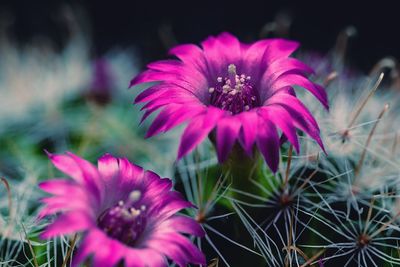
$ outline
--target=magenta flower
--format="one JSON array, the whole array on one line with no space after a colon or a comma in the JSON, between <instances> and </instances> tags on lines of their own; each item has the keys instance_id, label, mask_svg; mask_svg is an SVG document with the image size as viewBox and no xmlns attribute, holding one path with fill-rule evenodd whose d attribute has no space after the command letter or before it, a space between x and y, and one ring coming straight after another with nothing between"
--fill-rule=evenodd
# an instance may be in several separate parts
<instances>
[{"instance_id":1,"label":"magenta flower","mask_svg":"<svg viewBox=\"0 0 400 267\"><path fill-rule=\"evenodd\" d=\"M228 33L223 33L215 37L210 37L202 43L202 48L191 44L180 45L171 50L170 54L175 55L179 60L164 60L149 64L147 70L140 74L131 81L131 86L147 82L159 82L138 95L134 102L146 102L143 120L157 110L161 110L147 132L147 137L169 130L173 127L186 121L189 122L182 136L178 154L178 160L193 149L216 128L216 149L220 163L225 160L237 139L248 155L252 156L253 146L257 145L271 169L275 172L278 168L280 141L288 139L298 152L299 144L296 129L300 129L306 133L323 147L317 123L308 110L296 96L292 86L297 85L311 92L324 106L328 107L327 95L322 87L310 81L307 77L314 70L298 60L289 57L300 45L296 42L280 39L268 39L249 44L240 43L235 37Z\"/></svg>"},{"instance_id":2,"label":"magenta flower","mask_svg":"<svg viewBox=\"0 0 400 267\"><path fill-rule=\"evenodd\" d=\"M167 258L184 267L189 263L200 264L205 264L205 256L181 233L199 236L205 235L203 230L195 220L186 216L175 214L180 210L194 206L190 202L184 201L178 192L171 191L172 184L170 179L161 179L157 174L130 163L127 159L117 158L110 155L105 155L98 160L98 168L85 160L71 153L64 155L49 155L52 162L58 169L73 179L55 179L46 181L40 184L40 188L53 195L42 200L45 205L40 214L40 218L49 215L58 215L57 219L45 229L41 238L46 238L79 232L84 232L84 237L72 262L77 265L89 256L93 255L93 266L111 267L123 261L126 266L144 267L167 266Z\"/></svg>"}]
</instances>

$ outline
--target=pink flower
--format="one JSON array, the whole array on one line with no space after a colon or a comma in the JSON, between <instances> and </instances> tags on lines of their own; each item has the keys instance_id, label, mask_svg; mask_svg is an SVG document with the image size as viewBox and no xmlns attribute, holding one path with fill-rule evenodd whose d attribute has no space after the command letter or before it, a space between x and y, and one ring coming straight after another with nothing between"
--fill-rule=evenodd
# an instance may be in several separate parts
<instances>
[{"instance_id":1,"label":"pink flower","mask_svg":"<svg viewBox=\"0 0 400 267\"><path fill-rule=\"evenodd\" d=\"M155 62L148 65L148 69L131 80L131 86L147 82L158 82L136 97L135 102L147 102L143 108L146 110L143 120L153 112L161 110L147 132L147 137L166 131L186 121L189 122L182 136L178 154L178 160L192 150L216 128L216 146L219 162L225 161L237 139L248 155L252 156L253 146L257 145L271 169L275 172L278 168L280 141L287 139L299 152L299 144L296 128L307 134L323 147L317 122L308 110L296 96L292 86L297 85L310 91L324 106L328 107L327 95L322 87L310 81L307 77L314 70L298 60L289 57L300 45L296 42L280 39L268 39L249 44L240 43L235 37L228 33L223 33L215 37L210 37L202 43L202 48L192 44L179 45L171 50L170 54L176 56L179 60L172 59ZM283 134L280 138L278 130Z\"/></svg>"},{"instance_id":2,"label":"pink flower","mask_svg":"<svg viewBox=\"0 0 400 267\"><path fill-rule=\"evenodd\" d=\"M74 265L79 265L86 257L93 256L93 266L111 267L122 261L128 266L143 267L152 266L167 266L167 258L184 267L189 263L200 264L205 264L205 256L181 233L199 236L205 235L203 230L195 220L186 216L175 214L180 210L194 206L190 202L184 201L178 192L171 191L172 186L171 179L161 179L157 174L130 163L127 159L116 158L110 155L105 155L98 160L98 167L71 153L64 155L49 155L52 162L58 169L73 179L54 179L46 181L40 184L40 188L53 195L42 200L45 205L40 214L40 218L49 215L57 215L56 220L48 226L42 234L42 238L47 238L80 232L84 233L83 239L73 260Z\"/></svg>"}]
</instances>

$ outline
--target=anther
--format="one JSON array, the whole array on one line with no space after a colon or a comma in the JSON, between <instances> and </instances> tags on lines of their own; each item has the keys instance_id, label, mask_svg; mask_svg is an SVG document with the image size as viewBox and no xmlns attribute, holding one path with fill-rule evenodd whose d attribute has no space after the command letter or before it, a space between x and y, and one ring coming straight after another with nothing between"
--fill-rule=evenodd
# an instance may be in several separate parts
<instances>
[{"instance_id":1,"label":"anther","mask_svg":"<svg viewBox=\"0 0 400 267\"><path fill-rule=\"evenodd\" d=\"M234 64L230 64L228 67L228 73L234 75L236 75L236 66Z\"/></svg>"},{"instance_id":2,"label":"anther","mask_svg":"<svg viewBox=\"0 0 400 267\"><path fill-rule=\"evenodd\" d=\"M129 195L129 200L133 203L137 201L141 198L141 192L139 190L136 190L132 191Z\"/></svg>"},{"instance_id":3,"label":"anther","mask_svg":"<svg viewBox=\"0 0 400 267\"><path fill-rule=\"evenodd\" d=\"M230 64L228 67L229 80L227 80L227 82L230 81L230 84L235 85L237 83L236 78L237 80L236 70L236 66L234 64Z\"/></svg>"}]
</instances>

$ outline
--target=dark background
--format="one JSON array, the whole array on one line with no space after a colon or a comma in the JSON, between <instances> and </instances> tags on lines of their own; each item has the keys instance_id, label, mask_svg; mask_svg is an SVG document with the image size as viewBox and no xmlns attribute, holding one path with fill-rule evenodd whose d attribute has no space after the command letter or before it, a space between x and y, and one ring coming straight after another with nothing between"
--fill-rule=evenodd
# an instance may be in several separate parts
<instances>
[{"instance_id":1,"label":"dark background","mask_svg":"<svg viewBox=\"0 0 400 267\"><path fill-rule=\"evenodd\" d=\"M357 30L357 35L349 44L348 61L367 72L379 59L388 55L400 59L400 10L395 3L380 1L376 2L358 1L343 3L335 1L320 1L316 2L304 1L201 1L152 1L148 0L136 1L98 1L94 0L76 1L44 1L20 0L8 1L0 0L0 13L13 17L13 23L10 28L14 36L23 44L29 43L33 36L42 35L49 36L61 46L66 32L58 17L62 6L67 4L81 9L90 28L94 46L93 55L100 55L112 47L118 46L123 47L136 46L144 63L164 57L168 46L173 44L159 35L161 30L169 29L174 39L180 43L193 42L198 43L210 34L216 34L222 31L230 31L243 40L256 40L260 31L265 24L274 20L275 16L281 12L290 15L292 22L289 37L300 41L304 49L326 52L334 46L337 36L346 26L353 25Z\"/></svg>"}]
</instances>

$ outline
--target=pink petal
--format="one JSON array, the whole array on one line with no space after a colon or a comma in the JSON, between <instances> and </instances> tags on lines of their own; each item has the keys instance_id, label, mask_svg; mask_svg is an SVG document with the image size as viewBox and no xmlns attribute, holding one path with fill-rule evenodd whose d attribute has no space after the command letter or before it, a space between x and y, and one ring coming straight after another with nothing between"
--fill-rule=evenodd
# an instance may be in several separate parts
<instances>
[{"instance_id":1,"label":"pink petal","mask_svg":"<svg viewBox=\"0 0 400 267\"><path fill-rule=\"evenodd\" d=\"M135 164L131 163L128 159L124 158L120 158L119 160L119 164L120 172L121 173L120 178L126 180L136 180L136 182L141 182L145 173L144 169L141 167ZM120 179L120 183L123 182Z\"/></svg>"},{"instance_id":2,"label":"pink petal","mask_svg":"<svg viewBox=\"0 0 400 267\"><path fill-rule=\"evenodd\" d=\"M223 75L221 74L225 73L227 68L230 63L227 62L225 56L223 55L227 52L221 50L221 46L219 41L215 37L211 36L201 43L207 63L208 70L209 76L210 81L211 81L217 77Z\"/></svg>"},{"instance_id":3,"label":"pink petal","mask_svg":"<svg viewBox=\"0 0 400 267\"><path fill-rule=\"evenodd\" d=\"M102 177L106 183L107 183L115 179L115 177L119 175L119 162L118 158L116 158L109 154L104 154L103 156L98 159L98 169Z\"/></svg>"},{"instance_id":4,"label":"pink petal","mask_svg":"<svg viewBox=\"0 0 400 267\"><path fill-rule=\"evenodd\" d=\"M97 198L99 202L101 202L103 198L105 189L104 186L104 182L101 177L99 173L97 168L91 163L73 154L74 153L67 152L67 155L71 157L77 164L81 170L83 175L84 180L86 185L89 189Z\"/></svg>"},{"instance_id":5,"label":"pink petal","mask_svg":"<svg viewBox=\"0 0 400 267\"><path fill-rule=\"evenodd\" d=\"M90 197L85 190L81 190L81 188L73 188L65 194L53 196L52 197L42 198L40 201L45 204L44 208L40 212L38 218L40 219L46 216L56 214L54 213L72 210L79 210L84 211L93 216L95 215L95 212L99 205Z\"/></svg>"},{"instance_id":6,"label":"pink petal","mask_svg":"<svg viewBox=\"0 0 400 267\"><path fill-rule=\"evenodd\" d=\"M208 84L207 79L204 73L189 65L186 65L181 62L177 60L165 60L152 63L148 65L149 69L143 72L134 78L131 82L130 87L141 83L152 82L162 82L166 84L173 85L180 87L182 91L188 91L194 93L198 97L203 100L208 94L208 92L201 89L207 88Z\"/></svg>"},{"instance_id":7,"label":"pink petal","mask_svg":"<svg viewBox=\"0 0 400 267\"><path fill-rule=\"evenodd\" d=\"M158 97L157 98L150 101L143 106L142 109L148 109L159 108L166 105L173 104L171 103L176 104L195 105L202 104L198 97L194 96L193 94L189 94L183 90L177 90L174 92L169 92L167 91L162 94L158 95Z\"/></svg>"},{"instance_id":8,"label":"pink petal","mask_svg":"<svg viewBox=\"0 0 400 267\"><path fill-rule=\"evenodd\" d=\"M125 255L125 266L130 267L140 267L144 266L149 267L163 267L167 266L167 262L162 253L152 249L130 249L128 248Z\"/></svg>"},{"instance_id":9,"label":"pink petal","mask_svg":"<svg viewBox=\"0 0 400 267\"><path fill-rule=\"evenodd\" d=\"M135 103L146 102L156 99L168 92L174 92L178 91L185 92L188 94L192 94L193 96L193 93L183 88L169 84L165 84L161 83L153 86L145 90L141 93L135 98Z\"/></svg>"},{"instance_id":10,"label":"pink petal","mask_svg":"<svg viewBox=\"0 0 400 267\"><path fill-rule=\"evenodd\" d=\"M87 233L83 239L79 247L78 248L77 252L72 258L72 264L74 267L76 266L80 266L81 261L82 262L92 254L95 253L98 248L98 247L103 246L104 243L107 243L108 239L102 231L97 228L94 228L87 232Z\"/></svg>"},{"instance_id":11,"label":"pink petal","mask_svg":"<svg viewBox=\"0 0 400 267\"><path fill-rule=\"evenodd\" d=\"M143 123L144 120L154 112L158 110L160 108L158 107L154 107L150 109L147 109L141 119L140 123Z\"/></svg>"},{"instance_id":12,"label":"pink petal","mask_svg":"<svg viewBox=\"0 0 400 267\"><path fill-rule=\"evenodd\" d=\"M275 80L279 78L282 75L286 73L291 73L304 74L313 73L313 70L308 66L302 62L296 59L292 58L282 58L284 59L279 59L275 61L270 65L269 65L267 69L262 76L259 84L260 92L260 97L262 102L266 100L273 92L271 86Z\"/></svg>"},{"instance_id":13,"label":"pink petal","mask_svg":"<svg viewBox=\"0 0 400 267\"><path fill-rule=\"evenodd\" d=\"M288 110L292 117L295 116L298 120L304 121L305 125L309 125L306 127L316 129L319 135L319 130L318 125L314 118L310 112L299 99L289 94L283 93L278 93L268 99L265 103L265 105L269 105L274 104L280 105L284 107Z\"/></svg>"},{"instance_id":14,"label":"pink petal","mask_svg":"<svg viewBox=\"0 0 400 267\"><path fill-rule=\"evenodd\" d=\"M195 92L198 88L203 86L207 84L207 80L203 72L196 69L191 65L188 65L176 60L161 60L148 64L148 68L152 70L165 73L169 73L174 75L170 77L177 77L179 81L177 84L184 88L191 89L190 91ZM174 84L177 81L171 80Z\"/></svg>"},{"instance_id":15,"label":"pink petal","mask_svg":"<svg viewBox=\"0 0 400 267\"><path fill-rule=\"evenodd\" d=\"M248 112L244 112L238 115L241 121L242 127L242 134L240 139L243 147L248 155L251 156L252 154L252 149L256 138L258 121L258 114L254 111L255 112L252 111Z\"/></svg>"},{"instance_id":16,"label":"pink petal","mask_svg":"<svg viewBox=\"0 0 400 267\"><path fill-rule=\"evenodd\" d=\"M263 58L264 59L266 64L270 64L275 61L282 58L286 58L291 55L294 51L298 49L299 45L300 45L299 42L288 40L276 38L277 39L268 39L268 46L266 50L266 52Z\"/></svg>"},{"instance_id":17,"label":"pink petal","mask_svg":"<svg viewBox=\"0 0 400 267\"><path fill-rule=\"evenodd\" d=\"M278 90L284 87L296 85L300 86L311 92L325 107L326 108L328 108L328 102L327 95L324 89L320 86L316 84L315 84L303 76L302 75L294 74L284 74L279 77L271 86L273 91Z\"/></svg>"},{"instance_id":18,"label":"pink petal","mask_svg":"<svg viewBox=\"0 0 400 267\"><path fill-rule=\"evenodd\" d=\"M144 172L143 168L131 163L125 158L119 158L119 174L114 181L113 185L110 185L107 187L111 189L109 191L108 204L113 205L118 201L127 197L133 190L142 189L141 185L143 182L144 176Z\"/></svg>"},{"instance_id":19,"label":"pink petal","mask_svg":"<svg viewBox=\"0 0 400 267\"><path fill-rule=\"evenodd\" d=\"M248 48L244 49L243 56L243 60L242 69L243 73L249 75L251 74L252 79L256 81L258 81L260 76L264 72L267 67L267 65L262 65L263 56L266 52L266 48L268 47L269 41L267 40L262 40L257 42L256 42L249 46Z\"/></svg>"},{"instance_id":20,"label":"pink petal","mask_svg":"<svg viewBox=\"0 0 400 267\"><path fill-rule=\"evenodd\" d=\"M243 72L247 74L251 74L253 80L257 81L260 79L260 75L265 72L266 68L270 65L275 61L279 59L287 58L291 54L299 47L299 43L292 41L281 39L265 39L251 44L248 48L244 49L243 56Z\"/></svg>"},{"instance_id":21,"label":"pink petal","mask_svg":"<svg viewBox=\"0 0 400 267\"><path fill-rule=\"evenodd\" d=\"M277 131L274 125L268 120L264 120L260 117L258 121L258 126L257 145L265 159L268 165L274 173L277 171L278 166L280 157L279 154L279 149L280 145L279 138Z\"/></svg>"},{"instance_id":22,"label":"pink petal","mask_svg":"<svg viewBox=\"0 0 400 267\"><path fill-rule=\"evenodd\" d=\"M182 123L200 114L205 112L206 108L204 105L191 105L189 109L186 105L178 105L178 106L175 111L170 117L168 121L167 121L163 130L165 132Z\"/></svg>"},{"instance_id":23,"label":"pink petal","mask_svg":"<svg viewBox=\"0 0 400 267\"><path fill-rule=\"evenodd\" d=\"M171 242L173 242L181 247L181 248L190 258L187 260L192 263L202 264L206 264L206 262L204 254L191 242L185 237L177 233L169 233L171 234L166 234L162 236L156 236L157 240L165 240Z\"/></svg>"},{"instance_id":24,"label":"pink petal","mask_svg":"<svg viewBox=\"0 0 400 267\"><path fill-rule=\"evenodd\" d=\"M79 232L95 226L95 223L91 217L87 215L87 213L80 211L73 211L60 215L53 223L46 227L45 231L41 234L41 238L46 239L51 238L55 236L59 236Z\"/></svg>"},{"instance_id":25,"label":"pink petal","mask_svg":"<svg viewBox=\"0 0 400 267\"><path fill-rule=\"evenodd\" d=\"M190 241L178 234L171 234L169 235L161 236L157 236L157 240L153 238L146 242L146 246L156 250L159 252L164 254L171 259L181 267L187 266L188 263L202 264L205 265L206 263L204 255L193 245Z\"/></svg>"},{"instance_id":26,"label":"pink petal","mask_svg":"<svg viewBox=\"0 0 400 267\"><path fill-rule=\"evenodd\" d=\"M295 127L292 121L292 118L288 112L282 107L275 105L271 105L269 106L263 107L259 109L261 115L265 120L269 120L279 127L292 144L297 152L299 154L299 143Z\"/></svg>"},{"instance_id":27,"label":"pink petal","mask_svg":"<svg viewBox=\"0 0 400 267\"><path fill-rule=\"evenodd\" d=\"M152 70L146 70L141 73L133 78L130 83L129 87L132 87L142 83L154 82L158 82L170 80L173 80L174 77L170 77L173 76L169 73L164 73Z\"/></svg>"},{"instance_id":28,"label":"pink petal","mask_svg":"<svg viewBox=\"0 0 400 267\"><path fill-rule=\"evenodd\" d=\"M70 180L64 179L53 179L51 180L44 181L40 183L39 184L39 188L48 193L56 195L64 195L68 193L72 190L82 190L78 185L76 182Z\"/></svg>"},{"instance_id":29,"label":"pink petal","mask_svg":"<svg viewBox=\"0 0 400 267\"><path fill-rule=\"evenodd\" d=\"M182 45L179 45L173 48L169 51L169 54L174 55L188 65L192 65L197 68L200 72L206 73L207 69L206 62L203 52L198 46L191 44L186 44Z\"/></svg>"},{"instance_id":30,"label":"pink petal","mask_svg":"<svg viewBox=\"0 0 400 267\"><path fill-rule=\"evenodd\" d=\"M161 232L169 232L174 231L172 232L178 231L182 233L199 236L200 237L204 237L205 233L203 229L198 222L197 222L192 218L185 216L179 215L175 215L166 220L159 226L157 227L162 228Z\"/></svg>"},{"instance_id":31,"label":"pink petal","mask_svg":"<svg viewBox=\"0 0 400 267\"><path fill-rule=\"evenodd\" d=\"M66 155L60 155L48 153L48 155L50 159L54 166L62 172L66 174L81 184L84 183L85 179L84 179L82 171L79 166L70 156Z\"/></svg>"},{"instance_id":32,"label":"pink petal","mask_svg":"<svg viewBox=\"0 0 400 267\"><path fill-rule=\"evenodd\" d=\"M227 158L238 136L241 127L241 123L239 119L233 116L229 116L231 117L226 117L218 122L217 129L217 153L219 162L224 162Z\"/></svg>"},{"instance_id":33,"label":"pink petal","mask_svg":"<svg viewBox=\"0 0 400 267\"><path fill-rule=\"evenodd\" d=\"M182 200L182 198L176 199L176 198L171 200L170 198L166 197L160 201L160 203L161 209L157 209L151 210L154 212L153 216L155 216L154 219L159 219L161 218L166 219L180 211L187 208L192 208L195 206L190 202Z\"/></svg>"},{"instance_id":34,"label":"pink petal","mask_svg":"<svg viewBox=\"0 0 400 267\"><path fill-rule=\"evenodd\" d=\"M156 174L150 171L146 171L143 178L142 182L144 187L147 190L143 190L142 202L147 203L154 204L152 203L157 203L158 200L162 200L164 198L169 194L172 187L172 182L169 178L160 179L160 177Z\"/></svg>"},{"instance_id":35,"label":"pink petal","mask_svg":"<svg viewBox=\"0 0 400 267\"><path fill-rule=\"evenodd\" d=\"M102 244L97 246L93 254L93 266L104 267L114 267L118 263L125 257L124 252L126 249L125 245L116 240L113 240L105 237L103 238L104 242L100 243Z\"/></svg>"},{"instance_id":36,"label":"pink petal","mask_svg":"<svg viewBox=\"0 0 400 267\"><path fill-rule=\"evenodd\" d=\"M226 68L227 68L229 64L236 64L238 68L239 67L241 66L242 55L241 46L239 41L236 37L229 33L225 32L224 32L220 34L215 38L218 40L220 48L219 49L223 54L225 61L227 64Z\"/></svg>"},{"instance_id":37,"label":"pink petal","mask_svg":"<svg viewBox=\"0 0 400 267\"><path fill-rule=\"evenodd\" d=\"M198 144L204 140L210 132L215 126L220 118L224 115L223 111L217 108L209 107L206 114L198 116L192 119L192 120L186 128L181 138L180 145L178 151L178 160L195 148Z\"/></svg>"},{"instance_id":38,"label":"pink petal","mask_svg":"<svg viewBox=\"0 0 400 267\"><path fill-rule=\"evenodd\" d=\"M183 104L170 104L163 109L157 116L152 123L148 130L146 134L146 138L150 137L163 131L166 131L182 123L186 120L197 115L202 112L204 112L204 105L194 105L189 109L187 105Z\"/></svg>"}]
</instances>

